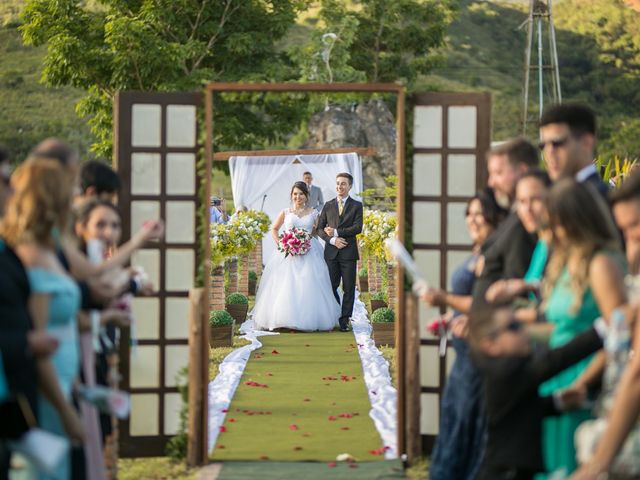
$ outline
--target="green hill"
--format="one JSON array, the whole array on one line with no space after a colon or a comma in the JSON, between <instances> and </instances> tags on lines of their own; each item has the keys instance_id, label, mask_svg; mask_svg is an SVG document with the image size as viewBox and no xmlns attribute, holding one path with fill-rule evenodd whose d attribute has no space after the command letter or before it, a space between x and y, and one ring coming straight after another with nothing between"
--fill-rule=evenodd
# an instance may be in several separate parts
<instances>
[{"instance_id":1,"label":"green hill","mask_svg":"<svg viewBox=\"0 0 640 480\"><path fill-rule=\"evenodd\" d=\"M83 152L87 152L90 144L90 134L85 122L77 117L74 107L82 92L69 88L49 88L39 82L41 74L44 49L23 46L18 30L14 27L0 28L0 144L7 147L14 161L21 161L32 146L45 137L56 136L67 139Z\"/></svg>"},{"instance_id":2,"label":"green hill","mask_svg":"<svg viewBox=\"0 0 640 480\"><path fill-rule=\"evenodd\" d=\"M597 111L601 127L600 138L603 151L636 157L640 155L640 124L635 110L640 103L640 12L633 9L640 4L638 0L571 0L555 0L554 5L563 99L585 101ZM460 0L459 14L449 30L449 45L445 52L446 60L429 75L418 82L416 90L441 90L454 91L487 90L493 92L493 138L500 139L521 133L522 90L525 31L522 25L526 18L528 0ZM0 117L0 143L6 143L17 158L21 158L30 145L44 136L53 134L69 138L86 152L90 142L90 135L84 121L78 120L74 112L74 104L83 93L69 88L51 89L39 84L44 49L22 46L16 26L17 16L22 0L4 0L0 6L0 21L8 25L0 30L0 103L3 113ZM304 14L282 46L304 43L317 20L317 6ZM533 127L529 133L536 136Z\"/></svg>"},{"instance_id":3,"label":"green hill","mask_svg":"<svg viewBox=\"0 0 640 480\"><path fill-rule=\"evenodd\" d=\"M585 101L595 109L599 117L601 141L605 142L625 124L637 117L636 107L640 99L640 13L628 7L620 0L566 0L553 2L563 100ZM441 89L458 89L489 90L494 93L493 131L495 140L521 133L522 89L524 74L524 54L526 39L526 29L522 25L527 16L527 2L464 1L458 17L450 29L446 63L425 80Z\"/></svg>"}]
</instances>

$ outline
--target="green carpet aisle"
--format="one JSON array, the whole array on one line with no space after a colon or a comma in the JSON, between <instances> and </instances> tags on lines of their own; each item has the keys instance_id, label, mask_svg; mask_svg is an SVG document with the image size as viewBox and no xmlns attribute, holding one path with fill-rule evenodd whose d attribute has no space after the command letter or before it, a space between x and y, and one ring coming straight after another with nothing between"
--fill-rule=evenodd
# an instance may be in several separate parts
<instances>
[{"instance_id":1,"label":"green carpet aisle","mask_svg":"<svg viewBox=\"0 0 640 480\"><path fill-rule=\"evenodd\" d=\"M401 460L387 460L387 461L350 464L340 463L335 466L322 463L272 462L265 464L261 462L225 462L217 480L247 480L252 479L269 480L380 480L405 479Z\"/></svg>"},{"instance_id":2,"label":"green carpet aisle","mask_svg":"<svg viewBox=\"0 0 640 480\"><path fill-rule=\"evenodd\" d=\"M371 408L363 378L362 367L353 335L340 332L323 333L284 333L280 335L260 337L263 347L252 353L230 405L215 446L210 456L213 461L243 460L306 461L333 462L339 454L347 453L359 462L384 460L384 449L379 435L368 413ZM322 465L327 468L343 468L342 464L335 467Z\"/></svg>"}]
</instances>

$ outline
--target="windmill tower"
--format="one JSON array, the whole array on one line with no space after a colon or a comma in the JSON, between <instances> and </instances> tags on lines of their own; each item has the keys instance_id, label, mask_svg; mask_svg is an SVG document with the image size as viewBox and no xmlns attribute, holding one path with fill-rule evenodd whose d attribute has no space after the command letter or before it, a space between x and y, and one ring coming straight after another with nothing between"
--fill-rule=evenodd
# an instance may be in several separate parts
<instances>
[{"instance_id":1,"label":"windmill tower","mask_svg":"<svg viewBox=\"0 0 640 480\"><path fill-rule=\"evenodd\" d=\"M525 74L523 94L523 111L522 132L526 135L528 125L540 118L545 106L545 99L552 103L561 103L562 100L555 30L552 13L552 0L530 0L530 5L528 19L522 24L527 26L527 42L525 50L525 60L524 64ZM538 104L537 112L531 112L530 97L530 90L532 86L532 76L537 78L537 94ZM536 47L535 52L533 41L535 33L536 39Z\"/></svg>"}]
</instances>

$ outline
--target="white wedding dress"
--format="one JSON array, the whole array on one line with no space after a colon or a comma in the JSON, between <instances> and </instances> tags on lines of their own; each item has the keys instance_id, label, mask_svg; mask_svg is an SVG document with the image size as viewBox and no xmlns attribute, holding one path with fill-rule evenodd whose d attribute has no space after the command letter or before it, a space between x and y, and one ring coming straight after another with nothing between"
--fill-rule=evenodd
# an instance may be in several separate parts
<instances>
[{"instance_id":1,"label":"white wedding dress","mask_svg":"<svg viewBox=\"0 0 640 480\"><path fill-rule=\"evenodd\" d=\"M304 255L284 257L284 253L278 251L274 253L264 269L257 293L256 304L252 313L256 329L271 330L278 328L288 328L303 331L330 330L337 326L340 313L340 306L334 296L327 266L324 259L323 248L318 239L314 237L311 241L311 249ZM312 232L318 214L316 210L299 218L287 208L283 226L285 230L295 227Z\"/></svg>"}]
</instances>

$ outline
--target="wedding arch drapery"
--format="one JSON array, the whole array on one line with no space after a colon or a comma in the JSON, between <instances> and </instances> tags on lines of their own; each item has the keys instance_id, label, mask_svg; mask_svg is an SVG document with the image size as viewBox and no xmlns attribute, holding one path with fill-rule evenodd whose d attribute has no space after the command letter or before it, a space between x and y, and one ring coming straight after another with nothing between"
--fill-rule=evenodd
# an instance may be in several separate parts
<instances>
[{"instance_id":1,"label":"wedding arch drapery","mask_svg":"<svg viewBox=\"0 0 640 480\"><path fill-rule=\"evenodd\" d=\"M234 206L265 211L273 221L281 211L290 206L290 192L294 182L301 181L305 171L310 171L314 179L313 184L321 189L325 202L335 197L335 176L341 172L350 173L354 179L352 195L358 199L363 187L362 167L360 157L355 153L332 153L328 154L304 154L269 156L232 156L229 160ZM265 264L275 249L275 245L268 234L263 240L263 254Z\"/></svg>"}]
</instances>

